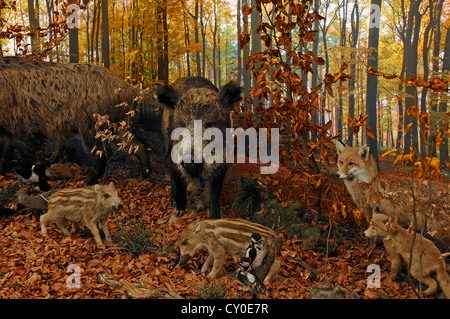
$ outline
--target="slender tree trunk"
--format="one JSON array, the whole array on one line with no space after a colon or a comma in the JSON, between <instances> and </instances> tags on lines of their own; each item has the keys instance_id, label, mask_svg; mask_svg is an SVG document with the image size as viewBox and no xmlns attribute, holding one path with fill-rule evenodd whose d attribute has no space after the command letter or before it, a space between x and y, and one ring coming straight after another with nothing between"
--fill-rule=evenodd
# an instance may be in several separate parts
<instances>
[{"instance_id":1,"label":"slender tree trunk","mask_svg":"<svg viewBox=\"0 0 450 319\"><path fill-rule=\"evenodd\" d=\"M378 80L376 75L367 74L366 108L366 115L368 115L367 122L367 126L371 128L374 138L372 138L366 133L366 140L372 154L378 159L377 125L377 86ZM377 15L373 16L371 13L371 20L374 18L374 21L370 21L369 28L369 33L368 46L369 50L368 61L368 67L373 67L376 71L378 68L378 53L380 17ZM371 4L373 9L373 7L381 9L381 0L372 0Z\"/></svg>"},{"instance_id":2,"label":"slender tree trunk","mask_svg":"<svg viewBox=\"0 0 450 319\"><path fill-rule=\"evenodd\" d=\"M102 0L102 58L104 67L108 68L109 70L110 64L109 43L109 28L108 7L108 0Z\"/></svg>"},{"instance_id":3,"label":"slender tree trunk","mask_svg":"<svg viewBox=\"0 0 450 319\"><path fill-rule=\"evenodd\" d=\"M237 0L237 65L237 82L240 86L241 85L242 79L242 57L239 41L242 30L241 32L241 0Z\"/></svg>"},{"instance_id":4,"label":"slender tree trunk","mask_svg":"<svg viewBox=\"0 0 450 319\"><path fill-rule=\"evenodd\" d=\"M447 32L446 35L444 48L443 67L442 69L443 73L450 72L450 28L447 28ZM440 158L442 164L444 160L445 161L449 162L449 149L448 136L444 134L442 140L443 138L443 143L440 147ZM447 112L448 108L448 104L445 92L441 95L443 96L440 103L440 112Z\"/></svg>"},{"instance_id":5,"label":"slender tree trunk","mask_svg":"<svg viewBox=\"0 0 450 319\"><path fill-rule=\"evenodd\" d=\"M419 11L421 0L411 0L407 24L404 48L406 78L415 78L417 75L418 49L419 33L420 31L421 15ZM418 128L417 119L412 115L408 115L407 109L417 104L417 89L413 86L406 86L406 92L407 96L405 99L405 128L411 123L411 127L405 135L405 143L404 152L409 155L411 146L418 150Z\"/></svg>"},{"instance_id":6,"label":"slender tree trunk","mask_svg":"<svg viewBox=\"0 0 450 319\"><path fill-rule=\"evenodd\" d=\"M350 74L353 78L349 79L349 105L348 116L354 119L355 117L355 83L356 73L355 69L356 57L356 50L359 34L359 9L357 0L356 0L352 11L351 18L351 29L350 44L352 51L350 61ZM352 146L353 144L353 133L352 129L348 126L348 133L349 135L347 145Z\"/></svg>"}]
</instances>

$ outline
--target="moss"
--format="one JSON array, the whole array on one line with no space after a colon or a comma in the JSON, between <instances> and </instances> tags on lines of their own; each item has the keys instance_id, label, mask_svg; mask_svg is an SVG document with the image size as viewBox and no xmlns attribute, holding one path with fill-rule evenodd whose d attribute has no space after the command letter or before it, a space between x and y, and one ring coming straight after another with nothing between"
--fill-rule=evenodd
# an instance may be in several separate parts
<instances>
[{"instance_id":1,"label":"moss","mask_svg":"<svg viewBox=\"0 0 450 319\"><path fill-rule=\"evenodd\" d=\"M252 221L266 226L275 230L283 228L287 228L295 224L301 223L304 215L305 214L305 210L301 204L297 202L291 203L284 207L275 199L271 199L266 201L264 207L267 212L259 214L253 214Z\"/></svg>"}]
</instances>

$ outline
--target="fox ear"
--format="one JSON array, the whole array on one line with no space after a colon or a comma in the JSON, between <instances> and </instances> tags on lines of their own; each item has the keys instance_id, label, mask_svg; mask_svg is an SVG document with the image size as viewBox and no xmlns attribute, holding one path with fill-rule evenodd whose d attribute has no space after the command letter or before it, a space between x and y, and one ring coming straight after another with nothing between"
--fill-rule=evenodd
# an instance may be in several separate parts
<instances>
[{"instance_id":1,"label":"fox ear","mask_svg":"<svg viewBox=\"0 0 450 319\"><path fill-rule=\"evenodd\" d=\"M364 145L359 149L358 153L361 157L362 158L366 160L369 158L370 152L370 147L368 145Z\"/></svg>"},{"instance_id":2,"label":"fox ear","mask_svg":"<svg viewBox=\"0 0 450 319\"><path fill-rule=\"evenodd\" d=\"M334 141L336 142L334 142L336 146L338 156L339 155L344 151L345 146L341 141L337 140Z\"/></svg>"},{"instance_id":3,"label":"fox ear","mask_svg":"<svg viewBox=\"0 0 450 319\"><path fill-rule=\"evenodd\" d=\"M177 91L171 87L163 84L158 83L153 86L154 96L154 97L158 99L159 102L172 109L175 108L179 98L179 95Z\"/></svg>"}]
</instances>

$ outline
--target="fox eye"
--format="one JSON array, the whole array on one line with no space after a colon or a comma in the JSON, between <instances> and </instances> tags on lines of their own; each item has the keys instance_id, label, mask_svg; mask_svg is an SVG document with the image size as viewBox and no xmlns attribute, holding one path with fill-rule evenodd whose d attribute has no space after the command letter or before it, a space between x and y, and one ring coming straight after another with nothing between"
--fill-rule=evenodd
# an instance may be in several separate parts
<instances>
[{"instance_id":1,"label":"fox eye","mask_svg":"<svg viewBox=\"0 0 450 319\"><path fill-rule=\"evenodd\" d=\"M110 195L108 194L104 194L104 198L106 199L110 198Z\"/></svg>"},{"instance_id":2,"label":"fox eye","mask_svg":"<svg viewBox=\"0 0 450 319\"><path fill-rule=\"evenodd\" d=\"M348 165L351 166L355 164L353 162L349 162Z\"/></svg>"},{"instance_id":3,"label":"fox eye","mask_svg":"<svg viewBox=\"0 0 450 319\"><path fill-rule=\"evenodd\" d=\"M343 165L343 161L340 161L340 164Z\"/></svg>"}]
</instances>

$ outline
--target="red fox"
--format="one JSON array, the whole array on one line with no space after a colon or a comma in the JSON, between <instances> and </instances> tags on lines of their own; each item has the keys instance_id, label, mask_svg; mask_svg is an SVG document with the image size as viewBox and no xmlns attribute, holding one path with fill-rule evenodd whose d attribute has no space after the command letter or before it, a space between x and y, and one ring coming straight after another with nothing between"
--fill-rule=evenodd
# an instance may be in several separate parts
<instances>
[{"instance_id":1,"label":"red fox","mask_svg":"<svg viewBox=\"0 0 450 319\"><path fill-rule=\"evenodd\" d=\"M422 229L425 225L432 236L446 245L450 245L450 184L417 178L397 176L378 171L375 157L371 155L369 146L354 147L344 146L340 141L336 142L338 158L337 164L338 168L337 176L342 179L357 206L361 209L368 222L372 219L372 211L381 213L391 217L397 217L400 222L409 223L414 221L414 212L416 213L417 229Z\"/></svg>"},{"instance_id":2,"label":"red fox","mask_svg":"<svg viewBox=\"0 0 450 319\"><path fill-rule=\"evenodd\" d=\"M364 234L368 237L373 237L380 236L383 240L384 245L391 259L391 271L390 276L394 280L403 267L403 264L410 265L410 250L412 246L411 269L411 273L412 277L423 282L429 287L423 293L424 297L434 294L438 288L438 283L447 299L450 299L450 278L447 272L447 266L438 248L429 240L417 233L414 241L414 234L409 232L398 225L395 217L390 218L385 215L374 213L369 227ZM436 280L429 275L436 273Z\"/></svg>"}]
</instances>

